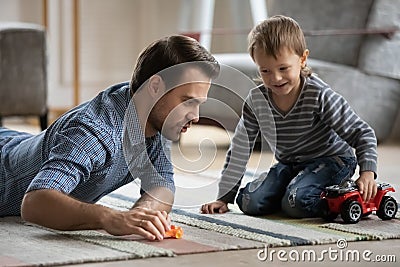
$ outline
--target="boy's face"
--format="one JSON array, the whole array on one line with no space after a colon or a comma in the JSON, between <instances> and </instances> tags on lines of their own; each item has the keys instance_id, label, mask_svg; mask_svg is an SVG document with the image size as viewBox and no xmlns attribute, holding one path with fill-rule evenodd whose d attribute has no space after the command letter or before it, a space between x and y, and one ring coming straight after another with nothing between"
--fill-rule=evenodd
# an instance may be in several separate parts
<instances>
[{"instance_id":1,"label":"boy's face","mask_svg":"<svg viewBox=\"0 0 400 267\"><path fill-rule=\"evenodd\" d=\"M149 127L159 132L169 140L176 141L180 139L180 134L186 132L192 123L198 122L199 118L199 106L207 100L207 96L211 83L210 78L206 77L199 69L189 69L184 75L182 84L168 91L159 99L150 113L147 127Z\"/></svg>"},{"instance_id":2,"label":"boy's face","mask_svg":"<svg viewBox=\"0 0 400 267\"><path fill-rule=\"evenodd\" d=\"M309 52L305 50L302 57L299 56L287 48L282 48L276 58L271 55L267 55L264 50L255 47L254 54L254 60L257 66L264 85L270 89L271 89L272 93L278 96L282 96L296 93L300 88L300 76L301 68L305 66L307 57Z\"/></svg>"}]
</instances>

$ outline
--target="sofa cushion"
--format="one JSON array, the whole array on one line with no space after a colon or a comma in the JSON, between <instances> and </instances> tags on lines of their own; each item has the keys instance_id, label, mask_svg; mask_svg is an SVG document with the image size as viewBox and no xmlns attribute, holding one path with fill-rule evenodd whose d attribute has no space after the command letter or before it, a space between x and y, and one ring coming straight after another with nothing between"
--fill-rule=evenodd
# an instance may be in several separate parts
<instances>
[{"instance_id":1,"label":"sofa cushion","mask_svg":"<svg viewBox=\"0 0 400 267\"><path fill-rule=\"evenodd\" d=\"M305 32L313 30L365 29L367 23L370 10L374 1L372 0L338 0L334 1L328 0L303 0L299 1L287 0L267 0L268 16L281 14L294 18ZM359 52L364 36L358 35L333 35L329 36L310 36L306 37L307 44L310 50L310 56L313 58L353 66L357 66Z\"/></svg>"},{"instance_id":2,"label":"sofa cushion","mask_svg":"<svg viewBox=\"0 0 400 267\"><path fill-rule=\"evenodd\" d=\"M381 35L369 36L364 41L360 51L360 57L359 68L369 73L400 79L400 9L400 5L398 1L388 0L375 0L374 5L368 20L368 28L374 28L397 27L399 30L396 34L389 39Z\"/></svg>"}]
</instances>

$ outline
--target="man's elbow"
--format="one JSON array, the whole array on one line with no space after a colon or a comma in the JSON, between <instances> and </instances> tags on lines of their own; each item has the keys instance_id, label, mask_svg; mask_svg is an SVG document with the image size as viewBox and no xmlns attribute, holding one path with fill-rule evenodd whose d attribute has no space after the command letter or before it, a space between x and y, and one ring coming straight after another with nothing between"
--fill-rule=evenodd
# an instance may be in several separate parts
<instances>
[{"instance_id":1,"label":"man's elbow","mask_svg":"<svg viewBox=\"0 0 400 267\"><path fill-rule=\"evenodd\" d=\"M35 207L35 203L34 199L33 192L29 192L27 193L26 193L23 199L21 206L21 218L25 221L34 223L36 221L35 218L35 209L38 207Z\"/></svg>"}]
</instances>

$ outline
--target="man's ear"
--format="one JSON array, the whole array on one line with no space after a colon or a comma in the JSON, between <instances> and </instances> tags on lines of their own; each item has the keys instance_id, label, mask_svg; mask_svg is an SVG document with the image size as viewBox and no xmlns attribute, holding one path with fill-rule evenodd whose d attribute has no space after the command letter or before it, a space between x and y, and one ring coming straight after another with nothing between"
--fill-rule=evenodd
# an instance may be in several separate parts
<instances>
[{"instance_id":1,"label":"man's ear","mask_svg":"<svg viewBox=\"0 0 400 267\"><path fill-rule=\"evenodd\" d=\"M305 49L301 58L300 57L301 67L304 68L306 66L306 62L310 52L309 51L308 49Z\"/></svg>"},{"instance_id":2,"label":"man's ear","mask_svg":"<svg viewBox=\"0 0 400 267\"><path fill-rule=\"evenodd\" d=\"M161 76L157 75L154 75L149 78L147 89L148 88L149 93L152 97L157 98L164 92L164 88L165 88L163 80Z\"/></svg>"}]
</instances>

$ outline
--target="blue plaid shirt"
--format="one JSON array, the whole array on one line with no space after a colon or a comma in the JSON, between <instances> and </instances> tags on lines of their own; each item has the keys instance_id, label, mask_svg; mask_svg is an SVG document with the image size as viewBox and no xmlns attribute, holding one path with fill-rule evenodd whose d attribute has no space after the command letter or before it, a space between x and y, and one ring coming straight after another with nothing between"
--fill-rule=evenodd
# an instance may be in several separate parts
<instances>
[{"instance_id":1,"label":"blue plaid shirt","mask_svg":"<svg viewBox=\"0 0 400 267\"><path fill-rule=\"evenodd\" d=\"M69 195L84 202L94 203L105 195L137 178L141 178L141 189L145 191L158 186L167 187L174 193L173 169L170 159L170 142L158 134L150 138L145 138L140 125L130 94L129 84L125 82L113 86L102 92L92 100L82 104L63 115L46 130L37 135L22 133L0 128L0 216L19 215L23 197L26 192L41 189L54 189Z\"/></svg>"}]
</instances>

